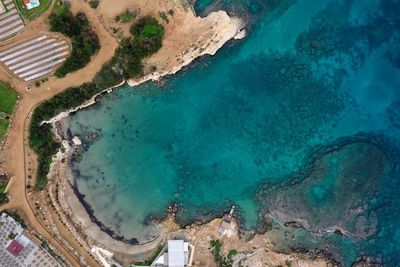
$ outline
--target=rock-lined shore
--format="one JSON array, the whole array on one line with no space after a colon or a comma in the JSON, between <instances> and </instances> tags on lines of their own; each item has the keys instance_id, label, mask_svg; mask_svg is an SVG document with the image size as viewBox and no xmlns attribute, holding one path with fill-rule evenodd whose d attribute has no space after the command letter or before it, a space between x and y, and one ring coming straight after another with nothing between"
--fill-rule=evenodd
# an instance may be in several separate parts
<instances>
[{"instance_id":1,"label":"rock-lined shore","mask_svg":"<svg viewBox=\"0 0 400 267\"><path fill-rule=\"evenodd\" d=\"M220 238L217 231L221 219L216 219L204 224L195 223L181 229L170 215L165 221L159 222L162 229L160 236L151 242L144 244L135 245L117 240L101 229L98 224L94 223L66 178L69 176L68 165L72 151L72 142L63 140L64 153L59 152L54 159L49 177L50 183L48 191L53 205L64 225L82 247L86 247L90 254L104 264L104 257L102 258L95 251L99 247L119 254L122 262L129 255L151 251L167 238L178 233L197 245L197 257L200 262L209 262L209 266L215 266L209 248L209 238ZM179 35L186 35L190 32L203 32L191 43L181 42L178 50L173 44L179 37L167 33L165 43L166 43L160 51L146 60L146 66L157 66L157 70L149 72L147 67L147 74L142 78L129 80L128 83L132 86L151 80L158 80L166 75L173 74L177 72L197 58L206 55L214 55L228 40L244 38L245 32L243 22L238 18L229 17L227 13L223 11L212 13L205 18L198 18L188 11L183 23ZM237 231L233 238L226 242L226 248L238 250L238 254L235 258L235 264L244 263L250 266L256 266L260 263L268 262L278 265L284 265L289 262L295 266L332 266L330 262L320 258L312 260L310 255L298 253L288 254L273 252L274 244L270 242L262 235L255 235L249 240L240 238ZM105 90L77 108L63 112L45 123L53 123L53 129L58 122L72 113L96 103L96 97L105 92L111 92L115 87ZM112 262L109 257L105 262ZM57 234L58 230L54 228L54 233Z\"/></svg>"},{"instance_id":2,"label":"rock-lined shore","mask_svg":"<svg viewBox=\"0 0 400 267\"><path fill-rule=\"evenodd\" d=\"M161 232L157 239L145 244L133 245L115 239L102 230L92 221L68 182L68 163L74 148L64 140L64 147L66 152L62 155L58 154L58 160L53 164L51 174L52 184L48 190L53 204L60 215L61 220L78 242L100 261L104 261L104 257L100 259L92 248L101 248L111 252L121 262L127 259L133 260L132 255L151 251L168 238L183 237L188 240L196 247L194 259L205 266L215 266L210 247L210 240L220 239L223 245L222 253L226 254L231 250L236 250L237 254L233 259L233 266L261 266L267 262L276 266L285 266L288 262L295 266L338 266L322 253L310 253L306 251L298 251L291 253L279 253L274 250L275 244L264 234L257 234L247 235L239 234L239 226L234 219L232 225L233 233L231 237L221 237L218 232L222 219L217 218L205 223L195 222L182 228L175 220L174 209L169 210L166 219L158 222ZM111 262L111 257L106 260Z\"/></svg>"},{"instance_id":3,"label":"rock-lined shore","mask_svg":"<svg viewBox=\"0 0 400 267\"><path fill-rule=\"evenodd\" d=\"M189 35L193 32L197 32L201 29L206 29L203 33L195 38L192 44L176 44L181 48L176 50L175 46L163 46L160 51L146 60L147 66L157 66L157 71L151 72L141 78L135 79L130 79L127 81L130 86L135 86L148 81L157 81L167 75L175 74L194 60L205 55L215 55L218 50L227 42L233 39L237 40L245 37L246 33L244 22L239 18L235 17L231 17L224 11L212 12L205 18L196 17L194 14L188 14L183 23L177 31L179 35ZM176 37L170 38L167 35L165 42L170 43L174 42Z\"/></svg>"},{"instance_id":4,"label":"rock-lined shore","mask_svg":"<svg viewBox=\"0 0 400 267\"><path fill-rule=\"evenodd\" d=\"M69 171L68 164L73 152L73 143L63 139L57 130L59 122L71 114L96 103L96 99L104 93L111 93L114 89L123 85L126 81L106 89L78 107L62 112L51 119L42 123L52 124L54 135L62 144L62 149L53 158L49 174L49 185L46 191L51 200L51 204L63 226L52 223L53 227L49 227L53 234L62 240L58 227L65 227L81 247L87 248L88 252L99 262L104 262L104 258L100 258L96 248L101 248L122 254L129 255L151 251L166 238L167 231L161 231L160 235L154 240L145 244L135 245L116 240L94 222L87 212L68 181ZM238 18L228 16L226 12L215 12L204 18L196 17L191 10L184 10L178 6L179 13L183 14L187 31L191 30L189 25L197 25L190 31L194 38L193 43L187 42L184 30L178 34L167 32L163 48L152 57L147 60L146 65L158 64L160 72L150 73L140 80L130 81L130 85L137 85L150 80L158 80L165 75L174 74L197 58L206 55L213 55L228 41L236 37L244 38L243 22ZM178 49L170 44L169 37L175 40L181 38L185 35L185 39L181 41L182 47ZM53 221L51 216L53 212L50 207L45 207L42 212L46 213L46 217ZM170 61L171 49L177 54L174 61ZM81 263L85 266L86 262L82 259ZM178 22L180 16L176 15ZM72 252L73 248L68 245ZM196 49L189 48L196 46ZM105 261L110 262L111 258Z\"/></svg>"}]
</instances>

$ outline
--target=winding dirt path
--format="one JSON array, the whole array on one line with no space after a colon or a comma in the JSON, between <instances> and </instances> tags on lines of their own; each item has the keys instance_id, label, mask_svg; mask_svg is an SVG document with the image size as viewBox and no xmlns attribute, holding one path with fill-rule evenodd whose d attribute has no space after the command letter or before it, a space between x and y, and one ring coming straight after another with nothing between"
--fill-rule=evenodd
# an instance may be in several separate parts
<instances>
[{"instance_id":1,"label":"winding dirt path","mask_svg":"<svg viewBox=\"0 0 400 267\"><path fill-rule=\"evenodd\" d=\"M14 177L13 182L9 189L10 202L0 207L0 211L7 209L16 209L21 212L27 224L49 242L74 266L80 266L78 259L64 247L65 246L55 239L36 217L32 205L28 200L28 193L26 189L27 181L27 174L29 167L26 165L28 154L31 154L28 144L28 127L30 123L31 112L37 105L69 87L82 85L82 83L91 81L96 74L101 69L102 65L111 59L115 50L118 46L118 42L103 28L95 13L87 4L82 1L71 1L71 9L74 13L82 10L87 16L100 40L101 48L86 67L61 79L57 79L53 77L39 87L33 87L28 91L25 84L8 75L5 70L0 71L0 80L11 83L21 97L15 113L8 138L0 154L1 161L7 163L7 171ZM25 30L16 40L25 38L39 32L48 30L47 24L45 23L50 13L51 8L37 20L28 24L28 26ZM90 266L94 266L98 265L91 257L85 257L85 259ZM68 240L68 236L62 237Z\"/></svg>"}]
</instances>

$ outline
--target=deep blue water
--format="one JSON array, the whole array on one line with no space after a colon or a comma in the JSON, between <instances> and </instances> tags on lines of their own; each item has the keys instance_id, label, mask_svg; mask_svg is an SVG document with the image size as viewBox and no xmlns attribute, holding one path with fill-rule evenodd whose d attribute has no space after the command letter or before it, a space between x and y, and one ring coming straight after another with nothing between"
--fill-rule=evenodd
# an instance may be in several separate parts
<instances>
[{"instance_id":1,"label":"deep blue water","mask_svg":"<svg viewBox=\"0 0 400 267\"><path fill-rule=\"evenodd\" d=\"M144 223L148 215L162 213L170 202L179 203L182 209L177 217L184 223L236 205L245 228L274 232L277 225L282 235L277 245L282 251L297 248L324 249L348 267L359 256L367 255L394 267L400 255L400 229L397 225L400 218L400 152L400 15L400 0L362 0L346 1L324 0L300 0L295 1L224 1L223 8L233 10L239 6L241 11L251 14L254 24L246 40L229 44L214 57L204 58L188 69L172 77L162 86L152 83L133 88L126 86L102 98L98 104L71 117L65 122L73 134L82 136L95 131L101 133L99 139L86 148L81 161L73 163L76 185L100 221L118 234L144 241L157 233L157 229ZM210 1L197 2L198 11L204 10ZM305 229L294 228L291 220L300 223Z\"/></svg>"}]
</instances>

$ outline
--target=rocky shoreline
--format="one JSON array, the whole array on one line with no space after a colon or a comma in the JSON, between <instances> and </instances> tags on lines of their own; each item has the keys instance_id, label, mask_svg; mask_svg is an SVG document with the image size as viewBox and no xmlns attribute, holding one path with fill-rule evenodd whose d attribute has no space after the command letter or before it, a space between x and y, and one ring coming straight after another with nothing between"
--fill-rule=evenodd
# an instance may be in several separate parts
<instances>
[{"instance_id":1,"label":"rocky shoreline","mask_svg":"<svg viewBox=\"0 0 400 267\"><path fill-rule=\"evenodd\" d=\"M68 164L74 152L73 142L64 137L59 131L60 121L71 114L88 107L96 103L99 97L106 93L110 93L127 82L132 87L151 80L156 81L167 75L174 74L200 57L207 55L213 55L228 41L232 39L239 39L245 37L245 31L243 27L242 21L238 18L229 17L225 12L221 11L209 15L217 19L222 18L226 20L231 26L228 31L224 30L222 36L215 36L203 47L186 51L181 54L179 64L166 71L156 72L146 75L140 79L124 81L93 96L90 100L75 108L62 112L48 121L43 121L42 124L46 123L52 125L54 137L62 143L62 147L53 158L48 176L50 182L47 189L53 206L59 215L62 222L82 247L87 248L88 252L101 263L104 259L99 258L99 254L94 253L91 248L103 248L114 252L130 254L144 253L153 249L161 242L165 239L165 233L162 231L159 236L143 244L139 244L139 242L136 238L128 240L121 236L117 236L112 230L108 228L95 218L91 209L84 200L84 198L70 180L68 183ZM55 235L59 235L58 229L53 229ZM107 242L98 242L105 239ZM105 261L110 262L111 258ZM218 37L218 41L214 40Z\"/></svg>"},{"instance_id":2,"label":"rocky shoreline","mask_svg":"<svg viewBox=\"0 0 400 267\"><path fill-rule=\"evenodd\" d=\"M217 11L209 14L210 17L217 19L231 21L232 27L228 29L226 33L221 36L216 35L212 36L208 43L204 44L199 47L192 47L185 51L181 52L180 57L180 63L177 65L167 70L159 72L156 71L137 79L130 79L126 82L131 86L136 86L149 81L159 81L163 77L175 74L193 62L194 60L202 57L208 55L212 56L216 54L218 50L222 48L228 41L233 40L239 40L245 38L246 34L245 24L240 18L230 17L226 12L222 11Z\"/></svg>"},{"instance_id":3,"label":"rocky shoreline","mask_svg":"<svg viewBox=\"0 0 400 267\"><path fill-rule=\"evenodd\" d=\"M111 231L107 231L103 224L96 222L85 207L80 194L76 192L73 184L67 179L68 175L69 161L73 153L74 149L72 141L63 140L64 153L58 153L56 162L51 168L49 193L53 204L59 212L65 225L82 246L88 248L88 252L98 259L98 261L102 261L98 256L91 248L100 248L104 250L109 251L112 255L117 252L131 255L150 251L169 238L182 235L193 242L199 242L200 239L210 238L208 232L212 232L213 238L220 238L217 230L220 223L221 219L227 212L210 215L206 220L194 221L189 224L182 225L177 221L176 216L180 208L176 205L170 205L163 215L164 216L149 218L149 223L153 223L158 225L162 231L160 235L156 239L149 242L139 244L114 235ZM249 260L251 262L260 257L270 257L277 262L282 262L291 261L305 263L300 266L341 266L331 255L322 250L314 251L309 251L304 249L294 248L290 253L286 252L278 252L274 250L274 241L268 241L268 251L266 253L260 240L268 240L267 235L260 233L250 233L243 229L235 217L236 231L233 241L223 238L227 243L234 242L228 246L230 247L236 243L239 252L235 259L237 262ZM250 252L251 248L241 251L243 242L256 242L254 251ZM76 218L79 210L83 211L90 220L84 220ZM71 201L66 198L72 198L77 200L81 208L75 204L71 205ZM56 123L53 123L57 136L60 137L59 128ZM104 239L105 235L109 237L105 242L101 243L99 241ZM93 230L93 227L89 225L93 223L98 230ZM110 246L108 242L110 240L115 240ZM98 231L105 233L100 235Z\"/></svg>"},{"instance_id":4,"label":"rocky shoreline","mask_svg":"<svg viewBox=\"0 0 400 267\"><path fill-rule=\"evenodd\" d=\"M162 230L159 236L148 242L141 243L136 238L128 239L118 235L95 217L93 210L73 183L68 178L68 165L75 150L73 141L63 136L59 131L59 122L71 114L96 103L98 98L105 93L110 93L116 88L121 86L126 82L132 87L148 81L159 81L162 77L176 73L196 59L205 55L213 55L229 40L243 38L246 33L241 20L231 18L225 13L215 12L216 16L234 20L232 29L222 38L213 36L217 41L182 52L179 64L168 70L153 72L139 79L131 79L109 88L94 96L88 101L76 108L62 112L50 120L41 122L52 124L55 136L63 143L63 153L61 149L54 158L50 169L49 178L50 183L48 191L53 204L59 213L64 224L80 244L88 249L88 252L101 262L103 260L91 249L98 247L114 253L131 254L144 253L153 249L166 239L173 232L183 233L185 237L194 242L200 239L208 240L208 236L200 231L211 232L215 238L220 237L213 232L226 212L225 210L203 216L204 220L187 223L177 220L176 215L178 208L173 205L169 207L166 213L160 216L154 216L148 221L158 224ZM254 248L248 247L246 251L239 251L236 261L238 263L253 257L268 257L276 258L278 263L285 263L290 260L309 262L302 266L341 266L331 256L324 251L309 251L295 248L289 253L275 252L273 243L266 240L266 236L261 233L247 233L237 221L237 231L235 239L236 244L240 250L244 246L243 242L254 242L258 244ZM264 242L270 243L267 251L263 246ZM204 249L209 244L203 240ZM318 265L313 261L318 260ZM234 242L231 243L233 249Z\"/></svg>"}]
</instances>

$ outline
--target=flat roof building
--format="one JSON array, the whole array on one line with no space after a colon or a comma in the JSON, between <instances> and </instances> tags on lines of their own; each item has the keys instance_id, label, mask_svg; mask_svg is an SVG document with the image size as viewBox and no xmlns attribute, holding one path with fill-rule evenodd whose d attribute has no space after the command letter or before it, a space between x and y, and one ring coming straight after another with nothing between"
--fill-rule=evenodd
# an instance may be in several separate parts
<instances>
[{"instance_id":1,"label":"flat roof building","mask_svg":"<svg viewBox=\"0 0 400 267\"><path fill-rule=\"evenodd\" d=\"M152 267L182 267L191 266L192 256L195 248L183 240L168 240L167 246L158 258L153 262Z\"/></svg>"},{"instance_id":2,"label":"flat roof building","mask_svg":"<svg viewBox=\"0 0 400 267\"><path fill-rule=\"evenodd\" d=\"M18 256L23 249L24 248L18 241L14 240L7 246L7 251L11 253L14 257Z\"/></svg>"},{"instance_id":3,"label":"flat roof building","mask_svg":"<svg viewBox=\"0 0 400 267\"><path fill-rule=\"evenodd\" d=\"M60 267L59 263L45 250L40 245L30 238L28 232L27 234L18 222L17 222L10 216L3 212L0 216L0 266L25 267L41 266L52 267Z\"/></svg>"}]
</instances>

